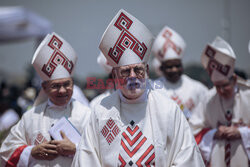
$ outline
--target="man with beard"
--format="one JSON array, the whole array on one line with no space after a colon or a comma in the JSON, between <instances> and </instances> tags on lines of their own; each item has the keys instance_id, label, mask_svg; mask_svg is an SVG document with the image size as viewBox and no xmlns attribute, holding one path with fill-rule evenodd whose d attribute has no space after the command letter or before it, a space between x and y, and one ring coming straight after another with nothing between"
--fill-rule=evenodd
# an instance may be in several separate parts
<instances>
[{"instance_id":1,"label":"man with beard","mask_svg":"<svg viewBox=\"0 0 250 167\"><path fill-rule=\"evenodd\" d=\"M90 109L72 98L73 88L73 81L72 76L77 60L76 54L72 47L65 40L55 33L51 34L48 34L38 47L32 59L32 64L39 75L43 80L42 84L42 88L37 98L33 107L24 114L19 122L12 128L10 133L2 144L0 151L1 161L1 166L30 166L43 167L47 166L62 167L68 167L71 165L76 149L76 145L79 143L73 143L66 135L63 131L60 132L62 139L52 140L49 131L52 126L58 122L61 118L66 117L79 132L81 133L90 115Z\"/></svg>"},{"instance_id":2,"label":"man with beard","mask_svg":"<svg viewBox=\"0 0 250 167\"><path fill-rule=\"evenodd\" d=\"M113 68L112 73L116 83L117 90L110 95L102 99L93 109L90 120L84 132L71 167L80 166L93 166L97 167L104 166L114 167L119 166L156 166L163 167L172 166L199 167L204 166L200 153L192 135L185 117L180 110L177 104L170 99L156 92L150 88L146 89L146 81L148 78L148 61L153 39L151 32L138 20L124 10L120 10L111 22L103 35L99 48L107 59L109 63Z\"/></svg>"},{"instance_id":3,"label":"man with beard","mask_svg":"<svg viewBox=\"0 0 250 167\"><path fill-rule=\"evenodd\" d=\"M197 81L189 77L183 73L182 57L186 46L184 39L176 32L172 29L166 26L162 30L158 35L152 47L152 51L157 60L153 61L160 61L160 71L163 76L156 80L155 83L160 84L157 82L162 82L164 86L163 89L157 89L162 93L173 99L180 107L183 111L187 119L189 119L193 110L194 110L198 103L202 100L208 89L204 85Z\"/></svg>"},{"instance_id":4,"label":"man with beard","mask_svg":"<svg viewBox=\"0 0 250 167\"><path fill-rule=\"evenodd\" d=\"M206 163L212 167L247 167L250 165L249 161L250 157L250 139L249 141L250 133L250 116L249 112L250 104L250 89L241 89L237 83L237 77L234 73L234 66L236 58L234 51L226 41L219 37L218 37L210 44L208 44L204 50L202 57L202 63L204 67L208 72L215 87L209 91L208 95L204 101L200 103L190 119L190 125L192 129L203 156L206 161Z\"/></svg>"}]
</instances>

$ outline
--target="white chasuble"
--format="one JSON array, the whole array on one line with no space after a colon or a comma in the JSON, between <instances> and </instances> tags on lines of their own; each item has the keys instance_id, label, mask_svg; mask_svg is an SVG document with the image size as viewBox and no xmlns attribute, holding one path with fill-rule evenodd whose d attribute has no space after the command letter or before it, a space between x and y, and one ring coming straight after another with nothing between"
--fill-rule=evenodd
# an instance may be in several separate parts
<instances>
[{"instance_id":1,"label":"white chasuble","mask_svg":"<svg viewBox=\"0 0 250 167\"><path fill-rule=\"evenodd\" d=\"M144 102L142 102L131 104L127 104L120 100L120 97L118 91L103 99L96 105L91 114L91 119L86 127L72 164L72 167L85 166L105 167L118 166L141 166L174 167L199 167L204 166L200 153L190 129L185 117L182 113L177 105L172 100L153 90L150 90Z\"/></svg>"},{"instance_id":2,"label":"white chasuble","mask_svg":"<svg viewBox=\"0 0 250 167\"><path fill-rule=\"evenodd\" d=\"M56 123L61 117L65 116L75 127L81 134L83 130L83 126L86 125L90 115L90 111L89 108L84 106L79 102L73 99L68 105L63 108L59 108L52 105L53 106L48 107L48 102L43 103L31 109L24 114L21 119L11 130L9 134L5 140L2 144L0 152L1 158L1 165L5 167L6 162L15 166L19 166L52 167L68 167L72 164L73 157L59 156L53 160L49 161L45 160L37 160L33 158L30 154L31 148L35 145L52 140L48 131L54 123Z\"/></svg>"},{"instance_id":3,"label":"white chasuble","mask_svg":"<svg viewBox=\"0 0 250 167\"><path fill-rule=\"evenodd\" d=\"M184 113L187 118L190 118L192 112L198 104L198 103L204 99L205 95L208 91L207 87L206 87L201 83L191 78L184 74L183 74L180 79L177 83L172 83L167 80L163 77L159 78L156 82L160 82L159 81L163 83L163 88L161 89L156 89L158 90L162 93L166 95L170 98L174 100L180 107Z\"/></svg>"},{"instance_id":4,"label":"white chasuble","mask_svg":"<svg viewBox=\"0 0 250 167\"><path fill-rule=\"evenodd\" d=\"M203 103L200 103L189 121L191 127L195 136L197 143L198 143L204 158L207 161L211 163L211 167L226 167L225 156L225 152L226 140L219 140L213 139L216 130L219 125L223 125L227 126L227 120L225 115L227 111L232 111L232 125L237 126L242 138L238 139L230 140L230 166L235 167L248 167L249 163L250 149L250 113L249 115L250 107L250 90L242 90L238 89L234 97L231 101L226 101L221 98L216 92L215 87L209 91L208 95Z\"/></svg>"}]
</instances>

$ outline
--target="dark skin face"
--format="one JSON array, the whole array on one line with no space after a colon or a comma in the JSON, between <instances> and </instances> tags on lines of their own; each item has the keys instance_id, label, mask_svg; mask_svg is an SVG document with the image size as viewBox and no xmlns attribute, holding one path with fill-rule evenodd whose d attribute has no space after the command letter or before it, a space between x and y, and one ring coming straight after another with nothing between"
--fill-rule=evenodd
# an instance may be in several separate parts
<instances>
[{"instance_id":1,"label":"dark skin face","mask_svg":"<svg viewBox=\"0 0 250 167\"><path fill-rule=\"evenodd\" d=\"M172 60L167 60L163 61L160 67L160 69L164 75L166 79L172 83L176 83L180 78L183 73L183 68L182 63L180 59L170 59Z\"/></svg>"}]
</instances>

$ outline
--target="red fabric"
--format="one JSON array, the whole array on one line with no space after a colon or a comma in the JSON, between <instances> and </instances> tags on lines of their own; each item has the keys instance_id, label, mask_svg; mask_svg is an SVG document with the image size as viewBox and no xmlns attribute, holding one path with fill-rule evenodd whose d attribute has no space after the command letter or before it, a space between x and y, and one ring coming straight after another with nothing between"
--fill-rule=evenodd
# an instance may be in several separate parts
<instances>
[{"instance_id":1,"label":"red fabric","mask_svg":"<svg viewBox=\"0 0 250 167\"><path fill-rule=\"evenodd\" d=\"M195 139L198 145L200 143L203 137L210 129L211 128L204 128L206 129L201 129L203 130L199 132L195 137Z\"/></svg>"},{"instance_id":2,"label":"red fabric","mask_svg":"<svg viewBox=\"0 0 250 167\"><path fill-rule=\"evenodd\" d=\"M27 146L28 145L24 145L19 147L18 147L11 156L9 160L7 162L5 167L16 167L18 162L20 158L20 156L22 152Z\"/></svg>"}]
</instances>

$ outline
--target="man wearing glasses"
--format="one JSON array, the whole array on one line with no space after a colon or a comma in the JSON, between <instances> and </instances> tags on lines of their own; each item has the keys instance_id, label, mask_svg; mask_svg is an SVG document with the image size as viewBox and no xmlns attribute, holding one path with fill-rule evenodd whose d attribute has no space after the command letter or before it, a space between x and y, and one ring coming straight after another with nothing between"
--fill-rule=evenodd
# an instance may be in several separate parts
<instances>
[{"instance_id":1,"label":"man wearing glasses","mask_svg":"<svg viewBox=\"0 0 250 167\"><path fill-rule=\"evenodd\" d=\"M24 114L19 122L12 128L10 133L3 143L0 150L1 160L1 166L49 166L68 167L71 165L76 149L76 145L79 143L74 143L67 137L63 131L59 132L61 133L62 140L53 140L49 133L50 128L62 117L66 117L81 134L83 128L89 118L90 112L89 108L84 106L79 102L71 98L73 91L73 84L72 75L77 59L76 55L73 49L65 40L55 33L48 34L38 47L32 59L32 64L39 75L43 80L42 89L38 96L32 109L31 109Z\"/></svg>"},{"instance_id":2,"label":"man wearing glasses","mask_svg":"<svg viewBox=\"0 0 250 167\"><path fill-rule=\"evenodd\" d=\"M163 167L172 166L199 167L204 166L201 156L185 117L180 110L177 104L165 96L158 93L149 87L146 81L148 78L148 67L147 63L153 41L153 37L150 31L138 20L124 10L120 10L111 22L103 35L101 42L99 47L111 66L113 67L112 73L115 80L117 90L109 96L105 97L94 107L88 124L86 127L72 164L72 167L81 166L93 166L97 167L104 166L114 167L119 166L154 166Z\"/></svg>"}]
</instances>

